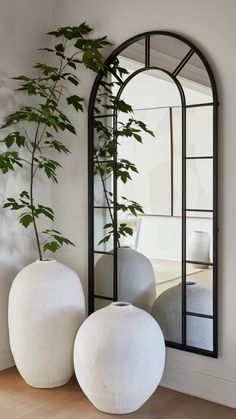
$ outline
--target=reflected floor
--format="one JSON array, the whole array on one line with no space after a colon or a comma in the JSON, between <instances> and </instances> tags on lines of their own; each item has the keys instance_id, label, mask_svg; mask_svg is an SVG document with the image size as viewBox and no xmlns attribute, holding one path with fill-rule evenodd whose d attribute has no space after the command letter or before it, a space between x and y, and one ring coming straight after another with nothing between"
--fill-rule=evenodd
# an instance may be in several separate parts
<instances>
[{"instance_id":1,"label":"reflected floor","mask_svg":"<svg viewBox=\"0 0 236 419\"><path fill-rule=\"evenodd\" d=\"M156 293L157 297L161 294L166 290L178 284L181 280L181 262L177 261L170 260L156 259L150 259L154 270L156 281ZM212 291L212 269L211 267L204 269L197 269L187 265L187 280L190 280L207 289Z\"/></svg>"}]
</instances>

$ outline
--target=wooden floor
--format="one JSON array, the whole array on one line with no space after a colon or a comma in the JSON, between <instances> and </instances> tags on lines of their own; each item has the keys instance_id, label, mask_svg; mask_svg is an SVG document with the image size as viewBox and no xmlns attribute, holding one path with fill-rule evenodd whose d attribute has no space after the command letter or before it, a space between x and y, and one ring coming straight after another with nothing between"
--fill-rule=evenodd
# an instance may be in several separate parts
<instances>
[{"instance_id":1,"label":"wooden floor","mask_svg":"<svg viewBox=\"0 0 236 419\"><path fill-rule=\"evenodd\" d=\"M80 389L74 378L66 385L57 389L43 390L34 389L25 384L18 374L15 367L7 370L0 372L0 419L64 419L107 419L115 417L119 415L110 415L97 411L86 398ZM138 411L132 414L120 416L123 418L154 419L236 419L236 410L232 409L213 403L209 402L161 387L160 387L145 405Z\"/></svg>"}]
</instances>

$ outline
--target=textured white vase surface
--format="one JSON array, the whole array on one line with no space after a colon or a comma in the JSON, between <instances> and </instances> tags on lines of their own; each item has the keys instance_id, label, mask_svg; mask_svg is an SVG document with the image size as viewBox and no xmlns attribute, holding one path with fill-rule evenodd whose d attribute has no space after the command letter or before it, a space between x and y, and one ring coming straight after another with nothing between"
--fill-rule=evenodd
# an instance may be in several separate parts
<instances>
[{"instance_id":1,"label":"textured white vase surface","mask_svg":"<svg viewBox=\"0 0 236 419\"><path fill-rule=\"evenodd\" d=\"M159 324L163 332L165 339L169 341L180 343L182 342L182 285L178 284L165 291L158 297L153 306L151 313ZM187 316L186 332L187 342L188 345L204 349L212 350L213 338L213 326L211 320L199 317ZM193 282L187 282L186 289L186 309L188 312L212 315L213 309L213 296L211 291Z\"/></svg>"},{"instance_id":2,"label":"textured white vase surface","mask_svg":"<svg viewBox=\"0 0 236 419\"><path fill-rule=\"evenodd\" d=\"M37 261L24 268L14 279L9 298L9 329L11 350L17 367L21 375L28 384L34 387L49 388L63 385L70 379L73 373L73 345L76 334L85 317L85 307L84 296L80 280L76 273L68 267L54 260L47 260L43 261Z\"/></svg>"},{"instance_id":3,"label":"textured white vase surface","mask_svg":"<svg viewBox=\"0 0 236 419\"><path fill-rule=\"evenodd\" d=\"M187 243L187 259L192 261L208 263L210 262L210 236L207 232L203 231L194 231L190 236L190 237ZM191 264L192 267L197 269L201 269L208 268L208 265L195 264Z\"/></svg>"},{"instance_id":4,"label":"textured white vase surface","mask_svg":"<svg viewBox=\"0 0 236 419\"><path fill-rule=\"evenodd\" d=\"M156 297L155 284L155 276L152 265L148 258L136 250L126 247L118 248L117 268L118 270L118 300L131 302L135 306L150 312ZM96 264L95 269L95 290L96 294L112 297L113 293L113 255L103 255ZM96 308L101 308L98 304Z\"/></svg>"},{"instance_id":5,"label":"textured white vase surface","mask_svg":"<svg viewBox=\"0 0 236 419\"><path fill-rule=\"evenodd\" d=\"M76 377L84 393L97 409L112 414L123 414L135 411L149 398L159 384L163 373L165 358L165 350L164 339L160 327L150 314L127 303L117 302L97 311L87 318L77 333L74 349L74 362Z\"/></svg>"}]
</instances>

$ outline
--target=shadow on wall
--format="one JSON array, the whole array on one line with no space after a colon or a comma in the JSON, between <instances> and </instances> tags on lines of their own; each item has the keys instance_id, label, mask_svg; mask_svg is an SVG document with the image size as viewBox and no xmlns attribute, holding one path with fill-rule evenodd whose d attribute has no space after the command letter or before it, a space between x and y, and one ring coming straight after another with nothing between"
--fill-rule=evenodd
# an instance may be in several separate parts
<instances>
[{"instance_id":1,"label":"shadow on wall","mask_svg":"<svg viewBox=\"0 0 236 419\"><path fill-rule=\"evenodd\" d=\"M9 345L8 326L8 297L11 285L14 278L16 274L16 270L13 266L9 265L4 261L1 260L0 263L1 267L0 282L0 333L1 337L0 342L0 359L2 354L6 354L10 349Z\"/></svg>"},{"instance_id":2,"label":"shadow on wall","mask_svg":"<svg viewBox=\"0 0 236 419\"><path fill-rule=\"evenodd\" d=\"M13 221L13 215L3 216L3 209L0 213L0 235L1 239L0 250L0 369L10 366L6 360L11 359L8 329L8 298L12 282L17 273L27 264L32 261L32 252L33 244L32 237L26 235L20 226L16 228L15 216Z\"/></svg>"},{"instance_id":3,"label":"shadow on wall","mask_svg":"<svg viewBox=\"0 0 236 419\"><path fill-rule=\"evenodd\" d=\"M11 228L8 237L2 234L2 221L0 227L1 246L0 247L0 370L12 366L12 360L9 342L8 321L8 299L11 285L17 273L32 260L32 239L29 237L27 238L19 232L18 234L14 231L11 224ZM3 228L6 229L6 223ZM28 252L28 257L25 256Z\"/></svg>"}]
</instances>

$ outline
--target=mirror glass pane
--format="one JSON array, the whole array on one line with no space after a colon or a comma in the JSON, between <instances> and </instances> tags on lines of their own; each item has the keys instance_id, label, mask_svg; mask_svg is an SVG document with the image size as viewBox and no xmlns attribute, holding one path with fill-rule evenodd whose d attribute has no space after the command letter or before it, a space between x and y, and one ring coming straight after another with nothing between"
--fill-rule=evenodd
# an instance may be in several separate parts
<instances>
[{"instance_id":1,"label":"mirror glass pane","mask_svg":"<svg viewBox=\"0 0 236 419\"><path fill-rule=\"evenodd\" d=\"M176 38L172 38L168 36L162 35L153 35L150 39L150 66L153 66L161 68L171 73L175 73L174 72L186 55L190 50L190 47Z\"/></svg>"},{"instance_id":2,"label":"mirror glass pane","mask_svg":"<svg viewBox=\"0 0 236 419\"><path fill-rule=\"evenodd\" d=\"M212 213L202 212L201 211L192 213L193 212L186 212L186 248L187 260L191 261L204 262L208 263L208 262L212 263L213 259L213 224Z\"/></svg>"},{"instance_id":3,"label":"mirror glass pane","mask_svg":"<svg viewBox=\"0 0 236 419\"><path fill-rule=\"evenodd\" d=\"M213 106L207 106L205 107L198 107L188 108L186 111L186 153L187 157L194 157L213 156L213 126L212 122L213 116Z\"/></svg>"},{"instance_id":4,"label":"mirror glass pane","mask_svg":"<svg viewBox=\"0 0 236 419\"><path fill-rule=\"evenodd\" d=\"M191 210L195 209L200 210L212 210L213 206L213 163L212 159L191 159L187 160L186 167L186 203L187 209Z\"/></svg>"},{"instance_id":5,"label":"mirror glass pane","mask_svg":"<svg viewBox=\"0 0 236 419\"><path fill-rule=\"evenodd\" d=\"M189 268L189 272L194 270L194 272L188 275L188 278L186 288L186 308L187 312L196 313L204 315L213 315L213 297L212 293L213 289L212 284L212 267L202 266L196 266L192 268L188 266L191 264L187 264L187 271Z\"/></svg>"},{"instance_id":6,"label":"mirror glass pane","mask_svg":"<svg viewBox=\"0 0 236 419\"><path fill-rule=\"evenodd\" d=\"M139 69L144 67L145 65L145 44L142 40L136 42L132 44L126 48L118 55L119 65L121 68L121 70L117 72L118 76L124 81L134 72Z\"/></svg>"},{"instance_id":7,"label":"mirror glass pane","mask_svg":"<svg viewBox=\"0 0 236 419\"><path fill-rule=\"evenodd\" d=\"M94 282L94 290L96 295L103 297L113 298L113 268L114 258L112 252L107 254L95 254L95 259ZM104 305L104 301L106 306L108 304L112 301L100 299L97 298L97 308L102 308Z\"/></svg>"},{"instance_id":8,"label":"mirror glass pane","mask_svg":"<svg viewBox=\"0 0 236 419\"><path fill-rule=\"evenodd\" d=\"M212 351L213 349L213 321L212 319L193 316L187 316L186 325L187 332L186 341L187 345L201 349Z\"/></svg>"},{"instance_id":9,"label":"mirror glass pane","mask_svg":"<svg viewBox=\"0 0 236 419\"><path fill-rule=\"evenodd\" d=\"M213 98L211 84L207 71L202 61L195 52L186 63L178 74L177 77L183 87L186 99L186 104L189 105L201 103L208 103L213 101Z\"/></svg>"},{"instance_id":10,"label":"mirror glass pane","mask_svg":"<svg viewBox=\"0 0 236 419\"><path fill-rule=\"evenodd\" d=\"M94 224L96 227L94 233L94 250L96 251L107 252L111 251L111 250L113 246L113 240L112 236L108 241L103 241L106 235L110 228L105 228L106 225L112 223L112 218L113 218L109 210L101 208L94 208Z\"/></svg>"},{"instance_id":11,"label":"mirror glass pane","mask_svg":"<svg viewBox=\"0 0 236 419\"><path fill-rule=\"evenodd\" d=\"M104 195L104 185L105 187L107 192L112 193L113 185L111 181L111 179L105 179L103 183L102 183L100 175L100 173L96 173L94 176L94 204L95 208L98 207L107 207L107 197L105 193ZM103 171L106 167L106 163L100 163L99 166L99 171Z\"/></svg>"}]
</instances>

